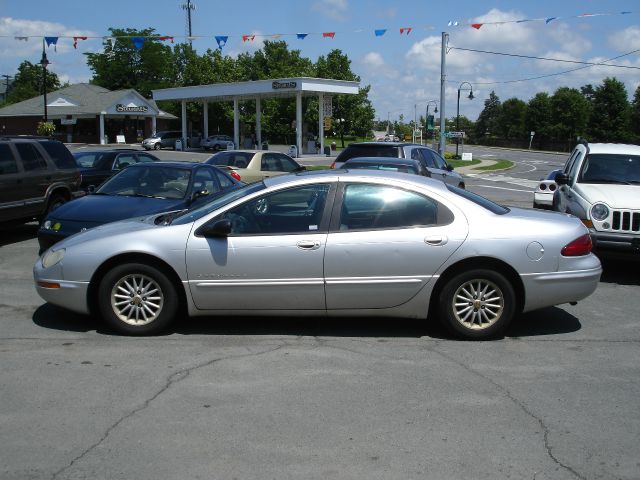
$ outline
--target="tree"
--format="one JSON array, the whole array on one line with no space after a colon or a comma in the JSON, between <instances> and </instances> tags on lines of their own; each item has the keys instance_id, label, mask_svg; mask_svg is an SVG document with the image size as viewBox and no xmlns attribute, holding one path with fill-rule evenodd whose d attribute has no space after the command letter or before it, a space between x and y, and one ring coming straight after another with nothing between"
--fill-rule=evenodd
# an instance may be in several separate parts
<instances>
[{"instance_id":1,"label":"tree","mask_svg":"<svg viewBox=\"0 0 640 480\"><path fill-rule=\"evenodd\" d=\"M498 120L500 116L501 108L501 102L493 90L488 99L485 100L483 110L480 114L476 123L475 131L477 139L482 139L489 136L498 134Z\"/></svg>"},{"instance_id":2,"label":"tree","mask_svg":"<svg viewBox=\"0 0 640 480\"><path fill-rule=\"evenodd\" d=\"M159 39L145 38L142 46L139 50L134 46L133 37L146 37L153 36L155 30L151 28L141 30L109 28L112 39L103 40L103 53L85 53L88 65L94 73L92 83L111 90L128 89L134 89L144 96L149 98L153 89L170 87L176 85L176 80L174 76L176 73L175 58L170 47L162 43Z\"/></svg>"},{"instance_id":3,"label":"tree","mask_svg":"<svg viewBox=\"0 0 640 480\"><path fill-rule=\"evenodd\" d=\"M633 101L631 105L630 117L631 121L631 131L635 136L635 142L640 142L640 87L636 88Z\"/></svg>"},{"instance_id":4,"label":"tree","mask_svg":"<svg viewBox=\"0 0 640 480\"><path fill-rule=\"evenodd\" d=\"M564 87L560 87L554 94L551 99L551 111L553 138L562 143L569 148L577 141L577 138L585 135L590 111L590 104L580 91L574 88Z\"/></svg>"},{"instance_id":5,"label":"tree","mask_svg":"<svg viewBox=\"0 0 640 480\"><path fill-rule=\"evenodd\" d=\"M7 104L15 103L35 97L43 94L42 86L43 82L43 70L42 66L27 61L23 61L18 68L18 72L15 77L15 80L9 92L7 99ZM46 71L46 79L47 93L59 89L61 85L58 77L54 72Z\"/></svg>"},{"instance_id":6,"label":"tree","mask_svg":"<svg viewBox=\"0 0 640 480\"><path fill-rule=\"evenodd\" d=\"M631 134L629 126L630 113L630 107L627 97L627 92L623 83L614 78L606 78L601 85L596 88L593 97L593 108L591 118L588 127L589 140L596 142L626 142L630 140Z\"/></svg>"},{"instance_id":7,"label":"tree","mask_svg":"<svg viewBox=\"0 0 640 480\"><path fill-rule=\"evenodd\" d=\"M547 144L552 135L551 121L551 99L548 93L544 92L539 92L528 102L525 118L526 131L531 132L535 132L534 141L540 148Z\"/></svg>"},{"instance_id":8,"label":"tree","mask_svg":"<svg viewBox=\"0 0 640 480\"><path fill-rule=\"evenodd\" d=\"M502 107L496 123L499 131L503 138L511 140L521 140L528 137L528 133L526 130L525 123L527 108L527 104L523 101L516 98L511 98L502 103Z\"/></svg>"}]
</instances>

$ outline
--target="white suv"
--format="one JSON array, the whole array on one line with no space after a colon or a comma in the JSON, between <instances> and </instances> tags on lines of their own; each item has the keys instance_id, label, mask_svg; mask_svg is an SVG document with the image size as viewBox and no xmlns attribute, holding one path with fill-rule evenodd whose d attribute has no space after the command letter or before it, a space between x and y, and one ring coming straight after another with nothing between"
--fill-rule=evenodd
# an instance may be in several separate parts
<instances>
[{"instance_id":1,"label":"white suv","mask_svg":"<svg viewBox=\"0 0 640 480\"><path fill-rule=\"evenodd\" d=\"M614 251L640 254L640 146L632 145L582 142L575 147L562 172L555 177L559 187L554 194L553 203L553 210L576 215L589 229L597 251Z\"/></svg>"}]
</instances>

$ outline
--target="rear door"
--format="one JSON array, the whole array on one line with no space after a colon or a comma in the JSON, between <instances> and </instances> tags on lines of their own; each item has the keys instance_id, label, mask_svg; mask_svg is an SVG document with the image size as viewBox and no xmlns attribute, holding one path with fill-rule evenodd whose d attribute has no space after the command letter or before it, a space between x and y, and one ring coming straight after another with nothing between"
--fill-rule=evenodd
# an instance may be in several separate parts
<instances>
[{"instance_id":1,"label":"rear door","mask_svg":"<svg viewBox=\"0 0 640 480\"><path fill-rule=\"evenodd\" d=\"M348 183L338 190L325 255L325 274L327 310L377 308L390 308L407 302L432 280L439 268L466 238L468 227L462 215L454 216L453 211L437 200L416 192L386 185L361 183Z\"/></svg>"},{"instance_id":2,"label":"rear door","mask_svg":"<svg viewBox=\"0 0 640 480\"><path fill-rule=\"evenodd\" d=\"M24 211L27 216L38 215L44 212L46 205L46 197L48 188L54 181L55 170L53 165L49 166L43 155L36 146L34 142L16 142L14 145L22 162L24 173L22 180L22 196L24 199Z\"/></svg>"},{"instance_id":3,"label":"rear door","mask_svg":"<svg viewBox=\"0 0 640 480\"><path fill-rule=\"evenodd\" d=\"M10 144L6 143L0 143L0 221L5 221L19 218L25 214L23 212L24 198L22 191L23 187L23 174Z\"/></svg>"}]
</instances>

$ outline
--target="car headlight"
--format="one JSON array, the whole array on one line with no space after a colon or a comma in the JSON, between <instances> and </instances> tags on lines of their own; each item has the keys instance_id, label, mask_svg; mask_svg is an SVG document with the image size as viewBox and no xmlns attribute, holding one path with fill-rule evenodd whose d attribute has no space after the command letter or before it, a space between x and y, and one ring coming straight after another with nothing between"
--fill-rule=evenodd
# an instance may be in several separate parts
<instances>
[{"instance_id":1,"label":"car headlight","mask_svg":"<svg viewBox=\"0 0 640 480\"><path fill-rule=\"evenodd\" d=\"M591 209L591 215L594 220L601 221L605 220L609 215L609 208L605 205L601 203L596 203Z\"/></svg>"},{"instance_id":2,"label":"car headlight","mask_svg":"<svg viewBox=\"0 0 640 480\"><path fill-rule=\"evenodd\" d=\"M62 226L60 222L53 219L49 220L46 220L42 225L43 230L50 230L57 231L61 230Z\"/></svg>"},{"instance_id":3,"label":"car headlight","mask_svg":"<svg viewBox=\"0 0 640 480\"><path fill-rule=\"evenodd\" d=\"M65 248L55 250L49 250L43 255L42 260L42 264L44 268L49 268L53 266L59 262L64 258L65 252Z\"/></svg>"}]
</instances>

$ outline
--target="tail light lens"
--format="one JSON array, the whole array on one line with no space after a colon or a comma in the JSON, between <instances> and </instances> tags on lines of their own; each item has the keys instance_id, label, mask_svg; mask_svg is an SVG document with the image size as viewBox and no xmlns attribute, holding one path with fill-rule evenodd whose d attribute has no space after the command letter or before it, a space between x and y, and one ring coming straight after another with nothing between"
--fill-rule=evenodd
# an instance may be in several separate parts
<instances>
[{"instance_id":1,"label":"tail light lens","mask_svg":"<svg viewBox=\"0 0 640 480\"><path fill-rule=\"evenodd\" d=\"M577 256L583 256L588 254L592 251L593 245L590 234L586 234L565 245L561 251L561 255L570 257Z\"/></svg>"},{"instance_id":2,"label":"tail light lens","mask_svg":"<svg viewBox=\"0 0 640 480\"><path fill-rule=\"evenodd\" d=\"M230 170L229 172L230 176L231 176L238 181L241 181L241 177L238 173L233 170Z\"/></svg>"}]
</instances>

